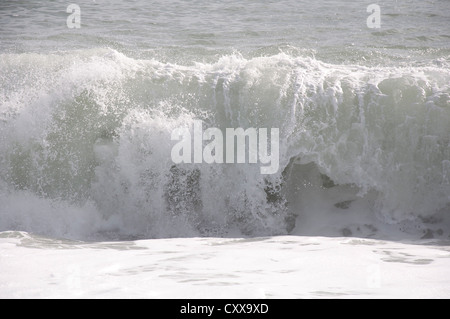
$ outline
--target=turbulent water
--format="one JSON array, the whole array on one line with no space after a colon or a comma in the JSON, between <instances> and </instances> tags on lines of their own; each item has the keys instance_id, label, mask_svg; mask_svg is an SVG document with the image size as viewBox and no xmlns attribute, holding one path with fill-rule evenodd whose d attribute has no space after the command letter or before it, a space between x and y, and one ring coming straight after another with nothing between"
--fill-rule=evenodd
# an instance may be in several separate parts
<instances>
[{"instance_id":1,"label":"turbulent water","mask_svg":"<svg viewBox=\"0 0 450 319\"><path fill-rule=\"evenodd\" d=\"M369 29L366 24L366 1L323 1L316 3L305 1L98 1L76 1L81 9L80 29L68 29L66 2L1 1L0 6L0 231L18 230L59 237L78 238L151 238L155 237L302 234L318 232L340 235L382 236L384 226L426 237L450 237L450 1L380 1L381 29ZM181 127L191 128L195 120L202 120L205 128L280 128L280 169L274 175L261 175L258 164L174 164L171 158L172 130Z\"/></svg>"}]
</instances>

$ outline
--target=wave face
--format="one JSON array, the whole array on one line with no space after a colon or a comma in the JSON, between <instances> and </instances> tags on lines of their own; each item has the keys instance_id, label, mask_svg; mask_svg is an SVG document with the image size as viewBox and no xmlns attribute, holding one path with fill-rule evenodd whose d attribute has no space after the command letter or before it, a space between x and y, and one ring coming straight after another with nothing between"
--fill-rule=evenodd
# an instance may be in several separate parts
<instances>
[{"instance_id":1,"label":"wave face","mask_svg":"<svg viewBox=\"0 0 450 319\"><path fill-rule=\"evenodd\" d=\"M327 64L309 57L302 57L281 53L272 56L245 58L237 53L224 56L211 63L173 64L152 59L136 60L111 49L93 49L54 54L0 54L0 230L25 230L49 235L75 238L124 237L222 236L235 234L254 235L284 234L301 229L302 218L321 200L320 211L352 209L362 214L371 214L384 223L400 223L407 220L431 218L438 214L450 215L450 66L444 61L422 66L372 67ZM280 171L273 175L261 175L258 164L172 164L170 153L174 143L170 139L172 130L179 127L191 127L194 120L203 120L205 127L280 128Z\"/></svg>"}]
</instances>

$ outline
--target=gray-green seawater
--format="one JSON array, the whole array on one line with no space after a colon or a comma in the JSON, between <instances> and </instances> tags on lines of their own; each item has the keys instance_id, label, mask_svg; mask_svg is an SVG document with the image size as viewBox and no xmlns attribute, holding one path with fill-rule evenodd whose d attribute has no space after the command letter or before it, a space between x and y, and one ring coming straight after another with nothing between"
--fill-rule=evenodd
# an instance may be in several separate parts
<instances>
[{"instance_id":1,"label":"gray-green seawater","mask_svg":"<svg viewBox=\"0 0 450 319\"><path fill-rule=\"evenodd\" d=\"M378 1L381 11L380 29L367 28L367 1L74 1L80 8L80 28L68 29L66 1L0 1L0 230L24 230L52 236L83 238L102 236L158 237L232 234L265 235L308 232L300 225L317 215L326 226L339 215L344 220L333 235L382 236L382 225L393 224L423 236L448 237L450 202L450 1ZM208 127L280 128L280 171L273 175L261 175L258 164L192 164L174 165L171 159L171 132L177 127L189 127L200 118ZM363 222L372 219L377 222L377 227Z\"/></svg>"}]
</instances>

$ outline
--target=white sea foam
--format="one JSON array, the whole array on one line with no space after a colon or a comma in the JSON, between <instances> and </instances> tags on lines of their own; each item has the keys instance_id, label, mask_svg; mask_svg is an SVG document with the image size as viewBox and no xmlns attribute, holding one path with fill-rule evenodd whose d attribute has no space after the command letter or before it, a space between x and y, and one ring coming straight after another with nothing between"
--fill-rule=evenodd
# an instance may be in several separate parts
<instances>
[{"instance_id":1,"label":"white sea foam","mask_svg":"<svg viewBox=\"0 0 450 319\"><path fill-rule=\"evenodd\" d=\"M335 233L374 235L382 223L406 224L426 220L442 226L419 226L421 236L431 229L432 236L448 236L443 230L449 213L450 175L450 74L448 66L371 67L327 64L312 58L295 56L283 53L270 56L246 58L238 53L221 57L215 63L176 64L150 60L137 60L111 49L93 49L54 54L2 54L0 66L2 89L0 112L0 190L0 230L27 230L48 235L84 238L108 234L112 236L152 237L242 234L262 235L285 234L293 229L299 233L319 213L318 221L324 228L339 215L342 221ZM194 120L202 120L207 127L280 128L280 171L272 176L261 176L258 165L247 164L231 165L184 164L175 166L171 160L171 132L178 127L192 127ZM362 230L369 219L367 230Z\"/></svg>"},{"instance_id":2,"label":"white sea foam","mask_svg":"<svg viewBox=\"0 0 450 319\"><path fill-rule=\"evenodd\" d=\"M245 239L193 238L111 242L77 242L51 239L20 232L1 232L0 237L0 251L2 267L0 274L0 298L212 298L318 298L448 298L450 291L449 261L450 253L447 246L432 241L396 242L383 240L317 237L285 236Z\"/></svg>"}]
</instances>

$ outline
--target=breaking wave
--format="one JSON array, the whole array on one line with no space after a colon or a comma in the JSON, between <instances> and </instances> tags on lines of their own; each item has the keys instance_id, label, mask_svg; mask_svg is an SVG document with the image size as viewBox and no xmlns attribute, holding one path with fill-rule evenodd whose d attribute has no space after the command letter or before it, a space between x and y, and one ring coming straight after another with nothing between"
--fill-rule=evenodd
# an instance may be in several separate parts
<instances>
[{"instance_id":1,"label":"breaking wave","mask_svg":"<svg viewBox=\"0 0 450 319\"><path fill-rule=\"evenodd\" d=\"M97 49L51 54L0 54L0 230L22 230L54 236L77 238L138 238L192 236L269 235L307 232L315 213L323 225L347 214L347 227L338 229L345 235L355 234L360 227L352 228L348 223L360 216L369 216L384 224L406 225L406 221L439 221L450 213L450 66L444 61L419 66L379 67L328 64L309 57L300 57L282 53L271 56L246 58L238 53L221 57L214 63L179 64L130 58L112 49ZM258 164L173 164L170 154L172 148L171 131L179 127L191 128L194 121L201 119L208 127L280 128L280 169L276 175L261 175ZM376 233L377 228L362 221L368 235Z\"/></svg>"}]
</instances>

